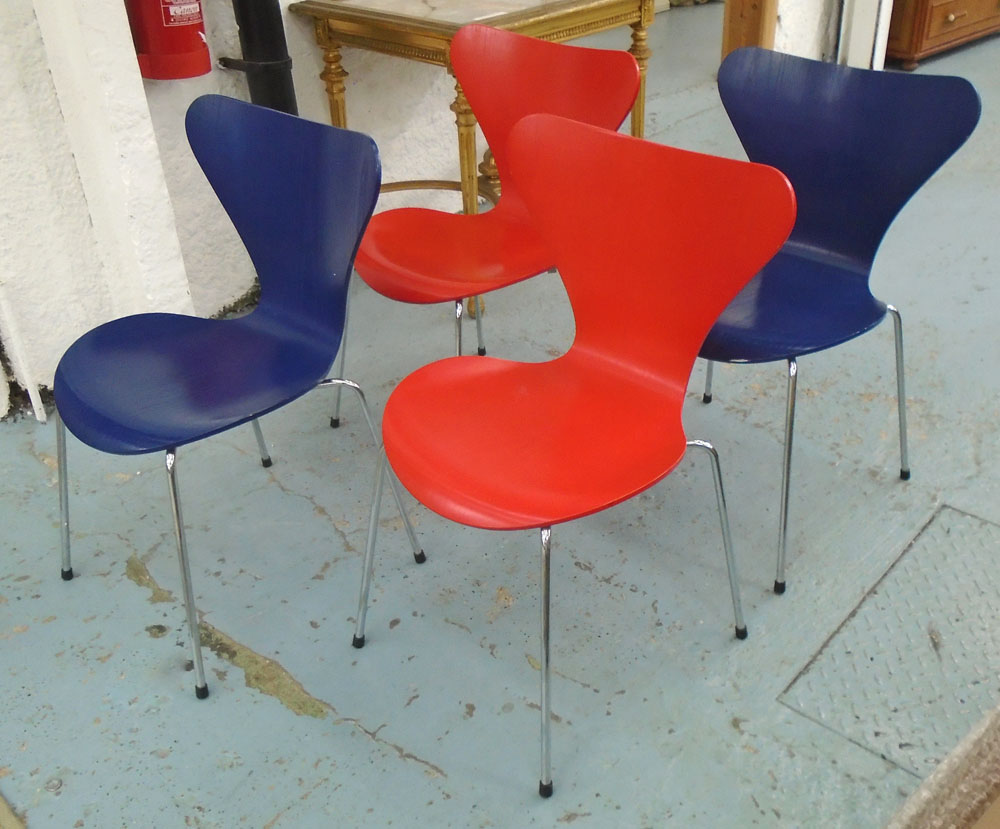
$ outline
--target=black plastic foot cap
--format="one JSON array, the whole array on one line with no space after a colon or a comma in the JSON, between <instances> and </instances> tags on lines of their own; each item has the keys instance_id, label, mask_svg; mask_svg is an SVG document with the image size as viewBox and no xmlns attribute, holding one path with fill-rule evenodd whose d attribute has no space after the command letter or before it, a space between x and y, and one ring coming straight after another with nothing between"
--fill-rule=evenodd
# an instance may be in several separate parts
<instances>
[{"instance_id":1,"label":"black plastic foot cap","mask_svg":"<svg viewBox=\"0 0 1000 829\"><path fill-rule=\"evenodd\" d=\"M272 466L273 462L271 458L267 457L268 458L262 458L261 463L264 468L268 468Z\"/></svg>"},{"instance_id":2,"label":"black plastic foot cap","mask_svg":"<svg viewBox=\"0 0 1000 829\"><path fill-rule=\"evenodd\" d=\"M485 347L479 347L477 351L479 357L480 356L484 356L486 355L486 351Z\"/></svg>"},{"instance_id":3,"label":"black plastic foot cap","mask_svg":"<svg viewBox=\"0 0 1000 829\"><path fill-rule=\"evenodd\" d=\"M786 587L786 583L783 581L778 581L776 580L773 587L774 593L780 595L785 593Z\"/></svg>"},{"instance_id":4,"label":"black plastic foot cap","mask_svg":"<svg viewBox=\"0 0 1000 829\"><path fill-rule=\"evenodd\" d=\"M707 404L711 403L713 398L712 394L703 394L703 404Z\"/></svg>"},{"instance_id":5,"label":"black plastic foot cap","mask_svg":"<svg viewBox=\"0 0 1000 829\"><path fill-rule=\"evenodd\" d=\"M358 637L356 634L353 638L352 643L353 647L357 649L363 648L365 644L365 637L363 636Z\"/></svg>"},{"instance_id":6,"label":"black plastic foot cap","mask_svg":"<svg viewBox=\"0 0 1000 829\"><path fill-rule=\"evenodd\" d=\"M539 795L544 798L552 797L553 791L553 784L551 781L547 783L541 782L539 784Z\"/></svg>"},{"instance_id":7,"label":"black plastic foot cap","mask_svg":"<svg viewBox=\"0 0 1000 829\"><path fill-rule=\"evenodd\" d=\"M207 685L200 686L196 685L195 689L196 697L199 699L206 699L209 695L209 690Z\"/></svg>"},{"instance_id":8,"label":"black plastic foot cap","mask_svg":"<svg viewBox=\"0 0 1000 829\"><path fill-rule=\"evenodd\" d=\"M736 627L735 632L736 638L742 640L746 639L748 636L748 631L746 627Z\"/></svg>"},{"instance_id":9,"label":"black plastic foot cap","mask_svg":"<svg viewBox=\"0 0 1000 829\"><path fill-rule=\"evenodd\" d=\"M331 417L330 422L330 428L339 428L340 424L340 417Z\"/></svg>"},{"instance_id":10,"label":"black plastic foot cap","mask_svg":"<svg viewBox=\"0 0 1000 829\"><path fill-rule=\"evenodd\" d=\"M901 469L900 474L900 478L905 481L910 479L911 474L909 469Z\"/></svg>"},{"instance_id":11,"label":"black plastic foot cap","mask_svg":"<svg viewBox=\"0 0 1000 829\"><path fill-rule=\"evenodd\" d=\"M72 568L68 569L62 569L61 574L62 580L67 581L74 579L74 573Z\"/></svg>"},{"instance_id":12,"label":"black plastic foot cap","mask_svg":"<svg viewBox=\"0 0 1000 829\"><path fill-rule=\"evenodd\" d=\"M427 558L423 550L418 551L420 552L414 554L414 559L417 564L421 564L426 562Z\"/></svg>"}]
</instances>

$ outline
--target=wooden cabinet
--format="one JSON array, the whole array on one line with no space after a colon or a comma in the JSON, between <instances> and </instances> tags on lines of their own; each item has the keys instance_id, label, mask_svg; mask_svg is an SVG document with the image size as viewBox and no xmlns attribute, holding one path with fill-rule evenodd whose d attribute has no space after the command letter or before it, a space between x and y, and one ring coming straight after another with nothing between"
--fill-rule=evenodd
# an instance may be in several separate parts
<instances>
[{"instance_id":1,"label":"wooden cabinet","mask_svg":"<svg viewBox=\"0 0 1000 829\"><path fill-rule=\"evenodd\" d=\"M895 0L892 12L887 49L887 57L902 59L904 69L915 68L919 59L959 45L994 32L1000 32L1000 0Z\"/></svg>"}]
</instances>

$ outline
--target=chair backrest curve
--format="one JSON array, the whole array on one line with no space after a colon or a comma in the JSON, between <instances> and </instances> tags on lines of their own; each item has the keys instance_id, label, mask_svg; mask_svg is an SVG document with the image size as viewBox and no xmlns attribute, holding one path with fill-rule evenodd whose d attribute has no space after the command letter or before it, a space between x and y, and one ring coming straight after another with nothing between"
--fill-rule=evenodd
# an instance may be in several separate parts
<instances>
[{"instance_id":1,"label":"chair backrest curve","mask_svg":"<svg viewBox=\"0 0 1000 829\"><path fill-rule=\"evenodd\" d=\"M980 117L980 101L972 85L963 78L850 68L752 47L734 51L723 61L718 78L720 97L750 160L781 168L793 184L798 198L798 217L790 241L821 256L831 255L863 272L869 271L882 238L903 205L966 140Z\"/></svg>"},{"instance_id":2,"label":"chair backrest curve","mask_svg":"<svg viewBox=\"0 0 1000 829\"><path fill-rule=\"evenodd\" d=\"M631 54L625 51L596 49L553 43L490 27L475 24L462 27L451 40L450 62L494 156L501 182L505 182L509 174L507 146L510 130L524 116L534 113L549 113L616 130L630 111L639 89L640 75L637 63Z\"/></svg>"},{"instance_id":3,"label":"chair backrest curve","mask_svg":"<svg viewBox=\"0 0 1000 829\"><path fill-rule=\"evenodd\" d=\"M298 326L306 335L318 338L335 353L343 327L347 286L359 240L375 206L380 180L380 164L377 148L369 136L314 122L219 95L206 95L194 101L187 111L186 128L192 150L238 232L258 273L262 295L255 314L279 316L283 325Z\"/></svg>"},{"instance_id":4,"label":"chair backrest curve","mask_svg":"<svg viewBox=\"0 0 1000 829\"><path fill-rule=\"evenodd\" d=\"M550 244L577 321L573 349L581 348L660 383L685 386L702 342L721 311L783 244L795 219L795 196L786 178L774 168L675 149L552 116L535 115L522 120L511 133L512 174L543 238Z\"/></svg>"}]
</instances>

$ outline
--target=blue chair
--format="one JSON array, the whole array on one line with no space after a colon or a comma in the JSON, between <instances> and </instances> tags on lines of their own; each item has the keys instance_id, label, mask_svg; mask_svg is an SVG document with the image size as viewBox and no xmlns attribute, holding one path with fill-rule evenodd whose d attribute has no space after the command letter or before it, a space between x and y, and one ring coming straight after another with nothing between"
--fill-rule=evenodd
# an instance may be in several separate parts
<instances>
[{"instance_id":1,"label":"blue chair","mask_svg":"<svg viewBox=\"0 0 1000 829\"><path fill-rule=\"evenodd\" d=\"M242 318L218 320L164 313L137 314L105 323L80 337L64 354L57 367L54 383L62 541L62 577L71 580L65 428L90 447L113 454L128 455L164 451L196 680L196 697L208 696L177 484L177 448L248 422L253 425L264 466L271 465L257 419L319 386L345 385L357 392L374 439L374 424L358 385L349 381L326 379L340 343L345 317L346 290L358 244L374 207L380 181L380 161L375 143L365 135L323 125L221 96L204 96L189 106L186 122L188 138L195 155L244 242L258 274L262 294L257 309ZM425 558L404 513L403 518L418 562Z\"/></svg>"},{"instance_id":2,"label":"blue chair","mask_svg":"<svg viewBox=\"0 0 1000 829\"><path fill-rule=\"evenodd\" d=\"M788 500L798 358L854 339L879 324L888 311L894 323L902 480L911 477L907 449L902 329L899 311L872 296L868 278L881 240L903 205L965 141L978 122L981 101L966 79L855 69L747 47L731 53L723 63L718 76L720 96L750 160L774 166L788 175L798 198L798 216L788 243L727 307L701 347L700 356L720 363L756 363L785 360L788 366L788 390L775 593L784 593ZM711 401L711 361L703 401Z\"/></svg>"}]
</instances>

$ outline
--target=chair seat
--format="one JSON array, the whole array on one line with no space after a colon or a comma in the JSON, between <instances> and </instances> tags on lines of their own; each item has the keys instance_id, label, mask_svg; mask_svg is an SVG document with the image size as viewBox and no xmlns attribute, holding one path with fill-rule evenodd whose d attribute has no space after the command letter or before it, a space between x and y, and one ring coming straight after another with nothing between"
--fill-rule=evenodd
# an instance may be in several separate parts
<instances>
[{"instance_id":1,"label":"chair seat","mask_svg":"<svg viewBox=\"0 0 1000 829\"><path fill-rule=\"evenodd\" d=\"M680 423L684 386L653 385L625 377L613 366L601 367L593 356L573 352L546 363L519 363L485 357L454 357L426 366L404 379L389 398L382 422L387 457L403 485L428 508L458 523L486 529L522 529L544 527L587 515L629 498L663 478L683 457L687 444Z\"/></svg>"},{"instance_id":2,"label":"chair seat","mask_svg":"<svg viewBox=\"0 0 1000 829\"><path fill-rule=\"evenodd\" d=\"M868 286L868 274L844 267L834 262L820 260L789 251L787 246L745 287L727 307L711 330L699 353L702 358L722 362L755 363L789 359L829 348L855 338L878 324L886 314L886 305L873 297Z\"/></svg>"},{"instance_id":3,"label":"chair seat","mask_svg":"<svg viewBox=\"0 0 1000 829\"><path fill-rule=\"evenodd\" d=\"M377 292L395 300L412 303L431 303L458 300L490 291L535 276L552 266L552 259L534 230L520 212L509 209L502 200L496 208L474 216L447 213L423 208L404 208L383 212L373 217L365 233L355 261L356 272Z\"/></svg>"},{"instance_id":4,"label":"chair seat","mask_svg":"<svg viewBox=\"0 0 1000 829\"><path fill-rule=\"evenodd\" d=\"M97 327L77 340L62 357L55 376L54 392L60 416L71 433L94 448L114 454L134 454L170 449L227 429L272 410L309 391L328 374L332 352L328 344L304 332L299 339L260 312L235 320L214 320L180 315L156 313L125 317Z\"/></svg>"}]
</instances>

